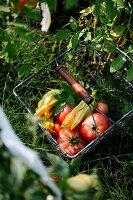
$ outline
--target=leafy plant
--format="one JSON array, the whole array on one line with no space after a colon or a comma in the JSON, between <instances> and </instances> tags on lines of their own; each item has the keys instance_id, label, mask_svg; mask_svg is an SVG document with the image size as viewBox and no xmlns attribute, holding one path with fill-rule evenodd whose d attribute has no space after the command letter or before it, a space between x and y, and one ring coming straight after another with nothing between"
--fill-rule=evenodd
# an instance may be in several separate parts
<instances>
[{"instance_id":1,"label":"leafy plant","mask_svg":"<svg viewBox=\"0 0 133 200\"><path fill-rule=\"evenodd\" d=\"M28 14L30 18L29 18L21 17L21 13L14 11L10 4L5 4L4 1L2 1L0 6L1 16L1 21L0 38L2 49L0 53L0 58L3 59L8 63L13 62L13 58L17 56L19 54L19 50L18 50L21 45L22 47L24 42L26 45L26 42L31 44L34 45L36 44L38 39L40 39L40 38L39 34L36 34L34 29L31 31L29 27L29 19L32 19L33 19L33 15L34 16L34 20L40 20L40 13L32 6L27 4L25 5L25 9L28 17ZM14 3L17 3L17 1L14 1Z\"/></svg>"},{"instance_id":2,"label":"leafy plant","mask_svg":"<svg viewBox=\"0 0 133 200\"><path fill-rule=\"evenodd\" d=\"M17 199L15 200L23 199L27 200L36 199L46 198L46 195L43 190L43 184L38 176L29 169L17 158L11 155L3 144L0 137L0 172L1 170L0 177L0 198L3 200L8 200Z\"/></svg>"},{"instance_id":3,"label":"leafy plant","mask_svg":"<svg viewBox=\"0 0 133 200\"><path fill-rule=\"evenodd\" d=\"M127 72L126 77L128 81L133 81L132 66L133 59L131 58L132 54L132 27L131 23L133 19L132 16L132 3L129 1L128 3L123 0L118 1L106 0L107 1L100 0L96 0L94 4L94 2L88 7L80 11L79 19L75 19L71 15L68 26L67 24L64 29L59 30L51 39L59 41L65 39L70 38L68 48L73 47L75 48L79 41L82 40L86 41L92 44L92 46L101 51L105 58L112 63L111 65L110 72L112 73L122 68L126 65L127 67ZM97 62L94 52L93 59L96 65ZM68 27L67 30L66 26Z\"/></svg>"},{"instance_id":4,"label":"leafy plant","mask_svg":"<svg viewBox=\"0 0 133 200\"><path fill-rule=\"evenodd\" d=\"M73 91L71 87L66 84L62 82L63 83L60 83L62 90L61 94L59 94L55 95L55 97L58 101L55 108L53 110L53 116L56 115L65 107L66 103L72 108L73 107L75 102L79 101L79 96Z\"/></svg>"}]
</instances>

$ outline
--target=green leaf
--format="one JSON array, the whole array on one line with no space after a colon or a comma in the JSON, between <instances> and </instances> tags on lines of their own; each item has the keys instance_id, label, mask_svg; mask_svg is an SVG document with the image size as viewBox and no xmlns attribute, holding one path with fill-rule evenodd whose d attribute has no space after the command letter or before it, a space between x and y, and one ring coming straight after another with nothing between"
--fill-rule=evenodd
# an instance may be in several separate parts
<instances>
[{"instance_id":1,"label":"green leaf","mask_svg":"<svg viewBox=\"0 0 133 200\"><path fill-rule=\"evenodd\" d=\"M132 81L133 79L133 64L128 71L126 79L129 81Z\"/></svg>"},{"instance_id":2,"label":"green leaf","mask_svg":"<svg viewBox=\"0 0 133 200\"><path fill-rule=\"evenodd\" d=\"M129 54L130 53L133 53L133 45L130 45L128 49Z\"/></svg>"},{"instance_id":3,"label":"green leaf","mask_svg":"<svg viewBox=\"0 0 133 200\"><path fill-rule=\"evenodd\" d=\"M88 7L88 8L81 10L80 13L83 14L79 17L81 18L86 16L90 14L91 13L93 13L95 7L94 3L93 5Z\"/></svg>"},{"instance_id":4,"label":"green leaf","mask_svg":"<svg viewBox=\"0 0 133 200\"><path fill-rule=\"evenodd\" d=\"M68 177L70 172L69 166L63 159L56 155L49 153L45 154L47 155L47 159L49 160L52 165L53 166L49 168L49 171L55 175L60 179Z\"/></svg>"},{"instance_id":5,"label":"green leaf","mask_svg":"<svg viewBox=\"0 0 133 200\"><path fill-rule=\"evenodd\" d=\"M34 35L26 29L22 27L15 27L14 30L16 33L17 34L24 40L34 42L36 41L36 39L35 35Z\"/></svg>"},{"instance_id":6,"label":"green leaf","mask_svg":"<svg viewBox=\"0 0 133 200\"><path fill-rule=\"evenodd\" d=\"M67 29L63 30L59 30L52 38L52 40L60 41L67 38L71 35L71 31Z\"/></svg>"},{"instance_id":7,"label":"green leaf","mask_svg":"<svg viewBox=\"0 0 133 200\"><path fill-rule=\"evenodd\" d=\"M15 27L14 30L21 38L25 40L32 41L31 33L27 30L24 28Z\"/></svg>"},{"instance_id":8,"label":"green leaf","mask_svg":"<svg viewBox=\"0 0 133 200\"><path fill-rule=\"evenodd\" d=\"M79 33L77 33L73 35L72 40L72 47L75 48L77 46L79 38Z\"/></svg>"},{"instance_id":9,"label":"green leaf","mask_svg":"<svg viewBox=\"0 0 133 200\"><path fill-rule=\"evenodd\" d=\"M8 36L7 32L0 28L0 41L8 41L9 40L9 36Z\"/></svg>"},{"instance_id":10,"label":"green leaf","mask_svg":"<svg viewBox=\"0 0 133 200\"><path fill-rule=\"evenodd\" d=\"M65 8L68 9L72 8L74 6L78 3L78 0L66 0Z\"/></svg>"},{"instance_id":11,"label":"green leaf","mask_svg":"<svg viewBox=\"0 0 133 200\"><path fill-rule=\"evenodd\" d=\"M106 25L108 23L108 19L104 16L105 17L101 16L99 17L101 22Z\"/></svg>"},{"instance_id":12,"label":"green leaf","mask_svg":"<svg viewBox=\"0 0 133 200\"><path fill-rule=\"evenodd\" d=\"M81 38L86 32L86 28L84 28L84 30L83 28L79 34L79 38Z\"/></svg>"},{"instance_id":13,"label":"green leaf","mask_svg":"<svg viewBox=\"0 0 133 200\"><path fill-rule=\"evenodd\" d=\"M109 52L111 53L116 51L116 46L112 45L110 45L106 47L105 46L104 51Z\"/></svg>"},{"instance_id":14,"label":"green leaf","mask_svg":"<svg viewBox=\"0 0 133 200\"><path fill-rule=\"evenodd\" d=\"M114 26L113 30L111 30L110 34L115 37L117 37L122 36L127 28L125 25L119 25L115 27Z\"/></svg>"},{"instance_id":15,"label":"green leaf","mask_svg":"<svg viewBox=\"0 0 133 200\"><path fill-rule=\"evenodd\" d=\"M14 26L19 27L25 27L29 24L24 20L20 19L16 19L13 23Z\"/></svg>"},{"instance_id":16,"label":"green leaf","mask_svg":"<svg viewBox=\"0 0 133 200\"><path fill-rule=\"evenodd\" d=\"M114 15L115 15L115 11L114 2L111 0L106 0L106 12L110 19L113 21Z\"/></svg>"},{"instance_id":17,"label":"green leaf","mask_svg":"<svg viewBox=\"0 0 133 200\"><path fill-rule=\"evenodd\" d=\"M77 30L78 29L78 25L76 20L72 17L70 17L70 25L73 30Z\"/></svg>"},{"instance_id":18,"label":"green leaf","mask_svg":"<svg viewBox=\"0 0 133 200\"><path fill-rule=\"evenodd\" d=\"M123 8L126 7L126 1L120 0L115 1L117 2L117 9Z\"/></svg>"},{"instance_id":19,"label":"green leaf","mask_svg":"<svg viewBox=\"0 0 133 200\"><path fill-rule=\"evenodd\" d=\"M11 60L13 58L16 53L15 46L15 44L11 41L9 41L7 45L5 50L8 52L8 56Z\"/></svg>"},{"instance_id":20,"label":"green leaf","mask_svg":"<svg viewBox=\"0 0 133 200\"><path fill-rule=\"evenodd\" d=\"M37 9L34 7L28 4L25 4L23 8L23 9L26 13L26 14L30 19L37 20L41 20L41 16Z\"/></svg>"},{"instance_id":21,"label":"green leaf","mask_svg":"<svg viewBox=\"0 0 133 200\"><path fill-rule=\"evenodd\" d=\"M101 42L107 35L105 32L101 32L97 37L92 40L94 44L95 45Z\"/></svg>"},{"instance_id":22,"label":"green leaf","mask_svg":"<svg viewBox=\"0 0 133 200\"><path fill-rule=\"evenodd\" d=\"M123 66L126 61L126 58L121 54L116 58L115 58L111 65L110 70L111 74L112 73L118 70Z\"/></svg>"},{"instance_id":23,"label":"green leaf","mask_svg":"<svg viewBox=\"0 0 133 200\"><path fill-rule=\"evenodd\" d=\"M0 12L0 19L3 18L4 18L4 13L2 12Z\"/></svg>"},{"instance_id":24,"label":"green leaf","mask_svg":"<svg viewBox=\"0 0 133 200\"><path fill-rule=\"evenodd\" d=\"M90 18L87 23L86 26L87 30L89 31L90 30L90 26L92 22L92 18Z\"/></svg>"},{"instance_id":25,"label":"green leaf","mask_svg":"<svg viewBox=\"0 0 133 200\"><path fill-rule=\"evenodd\" d=\"M26 74L29 70L29 64L28 63L24 63L21 68L20 68L18 73L19 73L20 76L22 76Z\"/></svg>"},{"instance_id":26,"label":"green leaf","mask_svg":"<svg viewBox=\"0 0 133 200\"><path fill-rule=\"evenodd\" d=\"M0 11L3 12L8 12L6 13L10 12L11 7L7 6L0 5Z\"/></svg>"},{"instance_id":27,"label":"green leaf","mask_svg":"<svg viewBox=\"0 0 133 200\"><path fill-rule=\"evenodd\" d=\"M65 83L61 83L61 86L64 91L64 92L66 95L66 100L70 94L71 95L75 101L76 102L80 99L78 94L67 84Z\"/></svg>"},{"instance_id":28,"label":"green leaf","mask_svg":"<svg viewBox=\"0 0 133 200\"><path fill-rule=\"evenodd\" d=\"M87 36L85 37L84 41L88 41L89 40L90 42L92 37L91 32L87 32Z\"/></svg>"},{"instance_id":29,"label":"green leaf","mask_svg":"<svg viewBox=\"0 0 133 200\"><path fill-rule=\"evenodd\" d=\"M100 14L101 2L102 4L103 0L96 0L95 3L95 14L97 18Z\"/></svg>"},{"instance_id":30,"label":"green leaf","mask_svg":"<svg viewBox=\"0 0 133 200\"><path fill-rule=\"evenodd\" d=\"M54 116L58 114L62 109L63 111L64 106L65 108L66 102L62 101L64 102L60 101L59 102L58 101L53 109L53 114L52 115Z\"/></svg>"},{"instance_id":31,"label":"green leaf","mask_svg":"<svg viewBox=\"0 0 133 200\"><path fill-rule=\"evenodd\" d=\"M71 89L69 85L65 83L61 83L61 86L64 91L65 92L69 94L70 93L70 89Z\"/></svg>"},{"instance_id":32,"label":"green leaf","mask_svg":"<svg viewBox=\"0 0 133 200\"><path fill-rule=\"evenodd\" d=\"M63 90L61 94L57 94L54 96L58 101L63 102L64 101L65 103L66 99L66 93L64 93Z\"/></svg>"},{"instance_id":33,"label":"green leaf","mask_svg":"<svg viewBox=\"0 0 133 200\"><path fill-rule=\"evenodd\" d=\"M54 96L58 101L54 107L53 110L53 116L57 115L61 110L65 107L66 103L72 108L75 102L78 102L80 98L79 97L77 93L67 84L63 82L59 83L61 84L62 91L61 94L58 94Z\"/></svg>"},{"instance_id":34,"label":"green leaf","mask_svg":"<svg viewBox=\"0 0 133 200\"><path fill-rule=\"evenodd\" d=\"M14 42L9 40L6 44L4 49L0 52L0 57L5 59L8 64L12 58L13 58L16 53L16 51Z\"/></svg>"},{"instance_id":35,"label":"green leaf","mask_svg":"<svg viewBox=\"0 0 133 200\"><path fill-rule=\"evenodd\" d=\"M76 173L78 170L82 160L82 156L80 156L72 160L70 164L69 165L70 169L72 174Z\"/></svg>"},{"instance_id":36,"label":"green leaf","mask_svg":"<svg viewBox=\"0 0 133 200\"><path fill-rule=\"evenodd\" d=\"M72 108L73 107L75 102L73 97L71 96L73 95L69 95L69 96L66 101L68 105Z\"/></svg>"}]
</instances>

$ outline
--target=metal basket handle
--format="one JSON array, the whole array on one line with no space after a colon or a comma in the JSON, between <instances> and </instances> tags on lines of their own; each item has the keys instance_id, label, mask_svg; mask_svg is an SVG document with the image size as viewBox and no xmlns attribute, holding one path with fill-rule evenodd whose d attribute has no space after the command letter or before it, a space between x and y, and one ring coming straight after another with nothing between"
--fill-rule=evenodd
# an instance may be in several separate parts
<instances>
[{"instance_id":1,"label":"metal basket handle","mask_svg":"<svg viewBox=\"0 0 133 200\"><path fill-rule=\"evenodd\" d=\"M71 87L87 104L90 104L93 100L93 99L85 89L76 81L68 71L68 70L61 65L58 65L56 68L56 70L59 74Z\"/></svg>"}]
</instances>

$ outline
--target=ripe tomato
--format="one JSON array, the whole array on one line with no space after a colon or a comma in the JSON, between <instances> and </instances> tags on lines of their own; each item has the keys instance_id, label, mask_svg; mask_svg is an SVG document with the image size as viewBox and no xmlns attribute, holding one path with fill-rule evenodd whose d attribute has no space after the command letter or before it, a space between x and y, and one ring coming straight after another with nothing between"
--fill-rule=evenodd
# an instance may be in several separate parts
<instances>
[{"instance_id":1,"label":"ripe tomato","mask_svg":"<svg viewBox=\"0 0 133 200\"><path fill-rule=\"evenodd\" d=\"M57 133L59 133L59 132L61 129L61 124L59 122L55 121L54 124L53 130Z\"/></svg>"},{"instance_id":2,"label":"ripe tomato","mask_svg":"<svg viewBox=\"0 0 133 200\"><path fill-rule=\"evenodd\" d=\"M61 124L59 122L55 121L54 124L53 130L49 133L55 138L57 138L57 136L58 134L61 129Z\"/></svg>"},{"instance_id":3,"label":"ripe tomato","mask_svg":"<svg viewBox=\"0 0 133 200\"><path fill-rule=\"evenodd\" d=\"M67 114L71 112L76 106L76 105L75 103L72 109L66 102L66 106L62 109L64 110L62 110L55 116L56 120L62 124Z\"/></svg>"},{"instance_id":4,"label":"ripe tomato","mask_svg":"<svg viewBox=\"0 0 133 200\"><path fill-rule=\"evenodd\" d=\"M80 134L80 130L79 127L75 127L75 128L71 130L72 129L68 129L62 128L57 137L57 141L64 150L70 155L71 155L71 156L76 154L87 145L87 141L82 138Z\"/></svg>"},{"instance_id":5,"label":"ripe tomato","mask_svg":"<svg viewBox=\"0 0 133 200\"><path fill-rule=\"evenodd\" d=\"M98 104L97 102L95 106L98 110L94 109L94 113L99 113L99 110L98 112L99 109L102 113L107 114L109 109L108 110L108 105L107 104L102 102L98 102Z\"/></svg>"},{"instance_id":6,"label":"ripe tomato","mask_svg":"<svg viewBox=\"0 0 133 200\"><path fill-rule=\"evenodd\" d=\"M109 120L104 116L100 113L94 113L93 116L94 116L95 122L94 124L94 121L92 115L90 115L87 117L85 119L82 123L80 127L80 130L81 134L86 140L91 141L95 139L96 137L97 139L97 131L95 125L95 124L96 123L99 135L100 135L111 126L111 124Z\"/></svg>"}]
</instances>

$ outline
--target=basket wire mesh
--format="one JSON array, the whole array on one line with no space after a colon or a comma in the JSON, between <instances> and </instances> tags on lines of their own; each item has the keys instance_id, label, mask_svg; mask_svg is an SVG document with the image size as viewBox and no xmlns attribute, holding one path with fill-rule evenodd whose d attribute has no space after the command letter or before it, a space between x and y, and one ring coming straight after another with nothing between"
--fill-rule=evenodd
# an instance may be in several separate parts
<instances>
[{"instance_id":1,"label":"basket wire mesh","mask_svg":"<svg viewBox=\"0 0 133 200\"><path fill-rule=\"evenodd\" d=\"M100 87L96 80L95 75L92 68L91 61L91 56L88 56L90 51L96 54L97 58L101 58L106 65L107 72L104 74L107 78L101 80L106 86L108 89L108 82L115 81L119 84L117 84L118 88L117 91L121 88L121 84L127 87L131 88L129 93L125 96L132 95L132 91L133 85L118 71L112 74L108 70L111 64L93 47L88 43L82 40L77 46L75 50L71 48L54 59L40 70L32 74L13 89L14 94L29 113L34 117L35 109L37 106L37 104L45 93L49 91L50 88L60 88L60 77L55 70L55 66L60 63L68 69L73 73L73 68L69 66L76 66L76 70L82 70L86 70L89 76L82 76L85 77L86 86L83 81L80 76L80 82L84 87L88 89L93 87L95 88ZM42 125L39 121L38 123L42 130L45 134L52 145L54 145L61 155L67 158L73 159L80 155L88 153L98 145L110 132L115 133L118 129L123 127L126 125L127 121L131 119L133 115L133 110L131 110L123 116L118 116L119 118L115 117L115 119L113 119L99 111L92 103L88 105L91 111L91 114L93 118L97 132L98 134L98 130L93 114L93 109L97 110L101 113L108 118L112 125L112 126L105 131L94 140L88 143L85 148L76 154L72 156L67 153L58 143L51 135ZM111 101L111 94L109 89L107 97L108 101ZM80 74L76 71L75 78L78 79ZM100 76L98 70L96 76Z\"/></svg>"}]
</instances>

